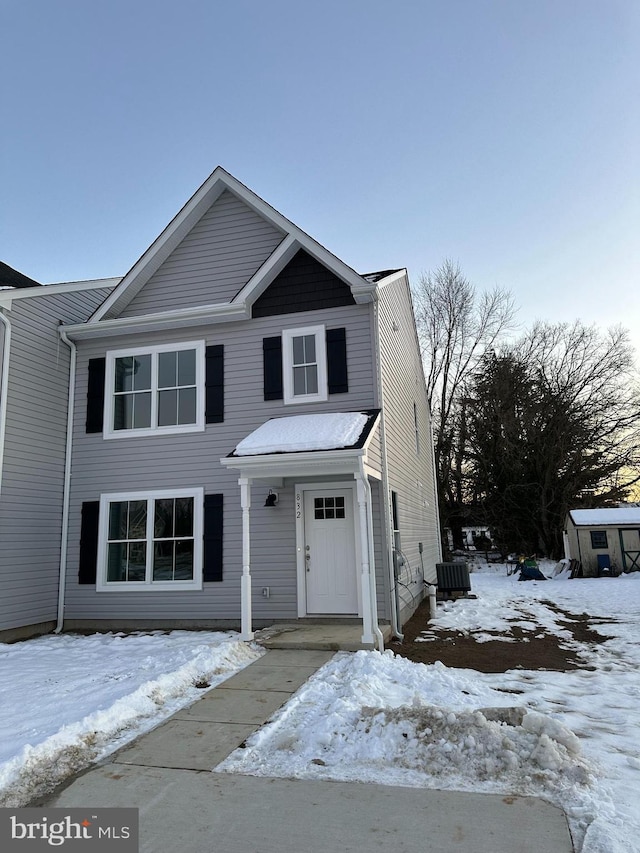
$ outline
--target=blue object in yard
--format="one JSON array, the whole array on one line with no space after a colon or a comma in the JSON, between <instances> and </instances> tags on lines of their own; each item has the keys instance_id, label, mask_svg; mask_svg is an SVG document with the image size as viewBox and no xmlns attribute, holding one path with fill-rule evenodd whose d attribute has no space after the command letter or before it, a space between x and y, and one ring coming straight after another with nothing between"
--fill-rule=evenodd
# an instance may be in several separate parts
<instances>
[{"instance_id":1,"label":"blue object in yard","mask_svg":"<svg viewBox=\"0 0 640 853\"><path fill-rule=\"evenodd\" d=\"M527 560L521 564L520 574L518 578L519 581L534 580L548 580L541 572L534 560Z\"/></svg>"}]
</instances>

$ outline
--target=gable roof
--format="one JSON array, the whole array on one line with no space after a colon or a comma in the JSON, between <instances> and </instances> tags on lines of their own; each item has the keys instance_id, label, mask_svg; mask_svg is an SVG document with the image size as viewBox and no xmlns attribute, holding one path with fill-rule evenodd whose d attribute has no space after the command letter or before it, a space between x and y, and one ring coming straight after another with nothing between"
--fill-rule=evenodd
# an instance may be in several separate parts
<instances>
[{"instance_id":1,"label":"gable roof","mask_svg":"<svg viewBox=\"0 0 640 853\"><path fill-rule=\"evenodd\" d=\"M572 510L568 513L575 526L640 525L640 506L635 507L632 506L628 507L618 507L576 510Z\"/></svg>"},{"instance_id":2,"label":"gable roof","mask_svg":"<svg viewBox=\"0 0 640 853\"><path fill-rule=\"evenodd\" d=\"M225 190L231 192L285 235L284 239L250 280L228 304L238 309L244 306L246 310L266 289L271 281L302 248L350 286L356 302L372 301L375 283L361 276L223 169L219 165L125 276L120 283L90 318L88 325L103 322L111 324L118 321L104 319L124 309Z\"/></svg>"},{"instance_id":3,"label":"gable roof","mask_svg":"<svg viewBox=\"0 0 640 853\"><path fill-rule=\"evenodd\" d=\"M41 287L40 283L32 279L1 261L0 262L0 288L8 287L12 288Z\"/></svg>"}]
</instances>

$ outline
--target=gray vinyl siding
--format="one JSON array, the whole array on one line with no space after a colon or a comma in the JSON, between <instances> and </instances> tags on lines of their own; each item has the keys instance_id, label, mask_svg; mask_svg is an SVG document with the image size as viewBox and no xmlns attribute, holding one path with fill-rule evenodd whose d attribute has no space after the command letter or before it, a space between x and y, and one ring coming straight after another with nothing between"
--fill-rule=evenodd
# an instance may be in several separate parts
<instances>
[{"instance_id":1,"label":"gray vinyl siding","mask_svg":"<svg viewBox=\"0 0 640 853\"><path fill-rule=\"evenodd\" d=\"M270 223L263 219L229 191L225 191L127 306L119 313L110 312L108 316L136 316L170 310L230 301L247 282L270 255L283 238L283 234Z\"/></svg>"},{"instance_id":2,"label":"gray vinyl siding","mask_svg":"<svg viewBox=\"0 0 640 853\"><path fill-rule=\"evenodd\" d=\"M108 295L109 288L48 295L14 300L9 316L12 329L4 462L0 503L0 631L47 622L56 618L60 546L70 352L58 335L58 322L74 323L86 319Z\"/></svg>"},{"instance_id":3,"label":"gray vinyl siding","mask_svg":"<svg viewBox=\"0 0 640 853\"><path fill-rule=\"evenodd\" d=\"M401 571L399 589L401 608L407 616L423 597L422 575L427 580L435 580L435 565L440 558L434 474L432 460L430 419L407 277L381 288L379 304L380 341L385 433L389 488L397 494L401 548L405 563ZM416 451L414 402L417 406L420 453ZM423 555L418 552L420 541L424 549Z\"/></svg>"},{"instance_id":4,"label":"gray vinyl siding","mask_svg":"<svg viewBox=\"0 0 640 853\"><path fill-rule=\"evenodd\" d=\"M192 624L209 620L240 620L241 519L238 471L223 469L218 460L231 452L239 441L269 418L321 412L371 409L377 404L371 354L370 305L357 305L319 311L250 320L173 332L170 339L166 333L150 333L79 342L74 439L73 485L71 497L66 617L71 620L190 620ZM101 493L202 486L206 493L224 493L224 581L204 584L203 591L147 592L96 592L94 586L77 584L81 502L99 499ZM106 350L192 340L225 345L225 423L207 425L205 432L184 434L105 440L102 435L84 432L88 359L105 355ZM294 406L263 399L262 338L279 335L283 329L324 323L329 328L346 327L350 392L331 396L327 402ZM255 622L297 618L295 523L293 482L276 487L280 497L277 508L263 507L269 484L254 484L251 514L253 597ZM261 596L263 586L272 590L268 599Z\"/></svg>"}]
</instances>

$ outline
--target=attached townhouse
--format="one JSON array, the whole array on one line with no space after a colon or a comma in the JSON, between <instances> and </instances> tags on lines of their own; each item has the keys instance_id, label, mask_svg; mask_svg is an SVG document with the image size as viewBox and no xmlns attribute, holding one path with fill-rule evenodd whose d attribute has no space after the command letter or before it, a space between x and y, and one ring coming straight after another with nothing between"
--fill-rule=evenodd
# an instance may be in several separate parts
<instances>
[{"instance_id":1,"label":"attached townhouse","mask_svg":"<svg viewBox=\"0 0 640 853\"><path fill-rule=\"evenodd\" d=\"M434 581L440 552L430 420L406 269L359 275L219 166L122 280L37 288L32 298L0 295L0 305L7 316L25 305L36 306L48 324L47 345L31 351L32 368L21 365L29 345L13 343L14 387L1 400L9 424L18 399L39 411L41 453L29 468L42 480L41 463L51 464L50 492L40 494L23 469L14 486L0 493L0 517L9 516L0 541L3 586L17 571L24 581L20 595L48 602L41 610L0 607L0 631L50 623L53 606L57 629L132 629L178 627L237 627L248 640L258 627L290 620L360 620L362 645L382 648L384 634L397 633L424 595L424 581ZM5 468L8 472L21 439L26 454L32 442L16 419L16 437L5 436ZM26 523L20 549L19 527L10 532L12 510ZM45 302L73 295L73 312ZM46 530L39 520L41 512L51 517Z\"/></svg>"}]
</instances>

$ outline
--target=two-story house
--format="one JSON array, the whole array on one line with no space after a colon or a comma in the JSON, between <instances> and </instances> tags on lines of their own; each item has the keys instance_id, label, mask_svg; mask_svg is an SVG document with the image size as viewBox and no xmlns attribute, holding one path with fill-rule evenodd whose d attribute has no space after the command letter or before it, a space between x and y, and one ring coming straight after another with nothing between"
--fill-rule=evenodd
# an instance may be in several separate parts
<instances>
[{"instance_id":1,"label":"two-story house","mask_svg":"<svg viewBox=\"0 0 640 853\"><path fill-rule=\"evenodd\" d=\"M57 359L69 383L51 393L68 413L62 456L52 477L59 492L53 502L61 532L50 540L59 562L49 579L57 589L57 628L129 629L177 627L239 627L245 640L259 627L283 620L362 620L362 644L381 647L385 625L397 633L423 596L424 580L433 580L440 553L430 421L407 276L404 269L359 275L221 168L217 168L122 280L90 284L84 316L56 317ZM55 364L43 351L39 374L30 389L34 396ZM31 403L49 417L45 399ZM25 540L23 557L28 564L32 543ZM25 501L35 497L24 482Z\"/></svg>"}]
</instances>

